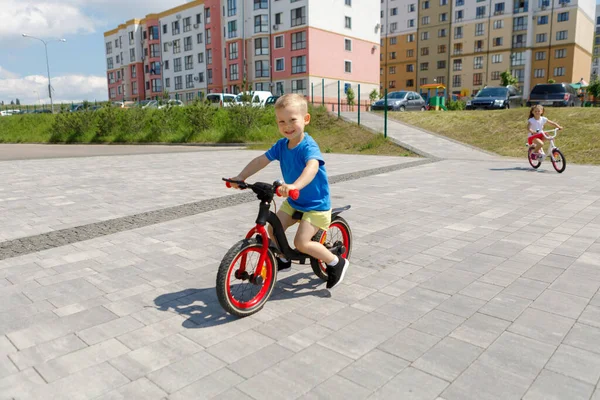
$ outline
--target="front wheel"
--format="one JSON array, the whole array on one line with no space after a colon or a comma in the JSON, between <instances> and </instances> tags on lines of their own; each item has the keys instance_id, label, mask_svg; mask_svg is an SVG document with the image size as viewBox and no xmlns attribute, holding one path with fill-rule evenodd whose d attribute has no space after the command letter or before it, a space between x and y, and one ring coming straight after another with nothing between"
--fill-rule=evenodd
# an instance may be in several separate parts
<instances>
[{"instance_id":1,"label":"front wheel","mask_svg":"<svg viewBox=\"0 0 600 400\"><path fill-rule=\"evenodd\" d=\"M532 147L530 147L528 151L528 160L531 166L535 169L539 168L541 164L541 160L540 162L538 158L534 159L533 160L532 155L534 148Z\"/></svg>"},{"instance_id":2,"label":"front wheel","mask_svg":"<svg viewBox=\"0 0 600 400\"><path fill-rule=\"evenodd\" d=\"M422 111L426 111L426 107L424 106L422 106L420 110Z\"/></svg>"},{"instance_id":3,"label":"front wheel","mask_svg":"<svg viewBox=\"0 0 600 400\"><path fill-rule=\"evenodd\" d=\"M405 106L400 106L398 110L401 112L404 112L406 110Z\"/></svg>"},{"instance_id":4,"label":"front wheel","mask_svg":"<svg viewBox=\"0 0 600 400\"><path fill-rule=\"evenodd\" d=\"M231 314L240 317L246 317L259 311L270 297L276 281L277 270L274 256L269 249L262 269L259 274L259 262L262 246L255 238L242 240L235 244L224 256L219 267L216 282L216 291L219 302L224 309Z\"/></svg>"},{"instance_id":5,"label":"front wheel","mask_svg":"<svg viewBox=\"0 0 600 400\"><path fill-rule=\"evenodd\" d=\"M337 256L349 259L351 254L352 246L352 234L348 222L343 218L337 215L332 221L327 232L323 236L321 239L321 243L333 253ZM326 281L327 279L326 263L320 260L311 258L311 266L314 273L322 280Z\"/></svg>"},{"instance_id":6,"label":"front wheel","mask_svg":"<svg viewBox=\"0 0 600 400\"><path fill-rule=\"evenodd\" d=\"M565 170L566 166L566 160L564 156L560 150L556 149L555 149L551 151L552 155L551 159L553 167L557 171L555 172L561 173Z\"/></svg>"}]
</instances>

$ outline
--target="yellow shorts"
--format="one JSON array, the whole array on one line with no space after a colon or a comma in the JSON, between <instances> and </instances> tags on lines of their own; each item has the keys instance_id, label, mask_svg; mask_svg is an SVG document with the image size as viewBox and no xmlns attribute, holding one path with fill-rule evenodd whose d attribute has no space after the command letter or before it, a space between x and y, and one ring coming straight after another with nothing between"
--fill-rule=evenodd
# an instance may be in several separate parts
<instances>
[{"instance_id":1,"label":"yellow shorts","mask_svg":"<svg viewBox=\"0 0 600 400\"><path fill-rule=\"evenodd\" d=\"M308 221L312 225L321 229L327 231L331 222L331 210L326 211L311 211L303 212L302 221ZM280 210L293 217L294 212L299 211L294 209L288 202L286 199L281 205Z\"/></svg>"}]
</instances>

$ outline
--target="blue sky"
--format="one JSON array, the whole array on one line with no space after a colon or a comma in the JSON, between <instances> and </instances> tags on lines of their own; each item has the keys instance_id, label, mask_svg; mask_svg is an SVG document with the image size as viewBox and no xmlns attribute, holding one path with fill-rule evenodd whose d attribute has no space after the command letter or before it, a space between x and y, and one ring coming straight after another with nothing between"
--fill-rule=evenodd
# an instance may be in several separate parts
<instances>
[{"instance_id":1,"label":"blue sky","mask_svg":"<svg viewBox=\"0 0 600 400\"><path fill-rule=\"evenodd\" d=\"M0 84L0 99L7 103L17 98L23 103L32 104L38 102L38 93L42 103L49 102L47 91L47 78L44 45L38 40L21 37L22 32L47 40L58 38L66 38L67 42L52 42L48 44L51 77L54 90L53 97L55 101L107 100L107 94L105 74L104 39L103 33L132 18L142 18L147 14L164 10L187 2L187 0L1 0L0 15Z\"/></svg>"},{"instance_id":2,"label":"blue sky","mask_svg":"<svg viewBox=\"0 0 600 400\"><path fill-rule=\"evenodd\" d=\"M103 33L132 18L142 18L147 14L161 11L187 2L187 0L1 0L0 13L0 84L0 99L6 103L18 97L22 103L34 104L38 102L38 93L41 101L48 103L46 69L44 47L40 41L22 37L21 33L27 33L47 40L55 38L66 38L66 43L53 42L48 45L52 83L54 89L53 96L56 101L107 100L105 72L104 43Z\"/></svg>"}]
</instances>

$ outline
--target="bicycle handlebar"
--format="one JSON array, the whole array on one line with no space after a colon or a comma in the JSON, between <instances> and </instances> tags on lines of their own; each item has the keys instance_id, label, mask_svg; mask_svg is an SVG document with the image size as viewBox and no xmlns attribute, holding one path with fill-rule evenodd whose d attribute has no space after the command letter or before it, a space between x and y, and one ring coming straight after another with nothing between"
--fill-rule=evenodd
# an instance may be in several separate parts
<instances>
[{"instance_id":1,"label":"bicycle handlebar","mask_svg":"<svg viewBox=\"0 0 600 400\"><path fill-rule=\"evenodd\" d=\"M539 133L542 133L546 139L554 139L556 136L559 129L560 128L556 128L551 130L546 131L546 132L542 131ZM554 132L554 135L550 136L545 133L548 132Z\"/></svg>"},{"instance_id":2,"label":"bicycle handlebar","mask_svg":"<svg viewBox=\"0 0 600 400\"><path fill-rule=\"evenodd\" d=\"M236 181L226 178L222 178L227 188L231 188L231 183L234 183L238 185L240 189L253 189L256 184L249 184L243 181ZM272 186L274 192L277 196L282 197L279 191L281 184L277 184L277 182L272 185L264 183L256 182L259 184L264 185L268 185ZM294 189L289 192L288 196L294 200L298 199L299 195L299 189Z\"/></svg>"}]
</instances>

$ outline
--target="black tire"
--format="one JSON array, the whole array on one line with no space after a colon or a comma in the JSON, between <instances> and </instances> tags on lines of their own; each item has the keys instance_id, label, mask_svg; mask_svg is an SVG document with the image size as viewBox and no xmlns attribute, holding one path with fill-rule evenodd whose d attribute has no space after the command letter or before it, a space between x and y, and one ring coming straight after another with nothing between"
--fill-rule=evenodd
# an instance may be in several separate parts
<instances>
[{"instance_id":1,"label":"black tire","mask_svg":"<svg viewBox=\"0 0 600 400\"><path fill-rule=\"evenodd\" d=\"M426 107L424 106L422 106L420 110L421 111L426 111Z\"/></svg>"},{"instance_id":2,"label":"black tire","mask_svg":"<svg viewBox=\"0 0 600 400\"><path fill-rule=\"evenodd\" d=\"M560 150L556 149L555 148L552 152L552 157L553 155L555 159L556 157L556 162L551 156L551 161L553 166L556 171L556 172L561 173L565 170L566 166L566 160L563 154Z\"/></svg>"},{"instance_id":3,"label":"black tire","mask_svg":"<svg viewBox=\"0 0 600 400\"><path fill-rule=\"evenodd\" d=\"M263 275L264 281L260 284L253 284L247 279L240 279L235 276L235 266L240 259L242 255L246 255L246 267L248 274L252 274L256 266L252 267L252 272L248 272L248 266L253 260L258 264L260 253L263 245L253 238L251 239L245 239L240 241L230 248L223 258L219 267L216 282L216 291L219 302L226 311L231 314L240 317L245 317L253 314L259 311L264 305L271 295L277 279L277 272L276 261L270 249L267 253L266 263ZM235 279L242 282L247 282L240 295L240 299L237 299L233 292L230 281L231 278ZM257 288L257 294L248 301L242 301L241 296L247 293L247 288ZM248 258L252 258L252 261L248 262Z\"/></svg>"},{"instance_id":4,"label":"black tire","mask_svg":"<svg viewBox=\"0 0 600 400\"><path fill-rule=\"evenodd\" d=\"M337 215L331 222L330 227L322 243L329 249L333 247L337 241L341 240L347 250L342 254L335 254L337 255L349 259L351 254L352 246L352 233L348 223L345 219ZM311 267L314 273L321 279L327 281L326 264L320 260L311 258ZM336 230L339 231L340 235L336 235Z\"/></svg>"},{"instance_id":5,"label":"black tire","mask_svg":"<svg viewBox=\"0 0 600 400\"><path fill-rule=\"evenodd\" d=\"M539 168L542 162L537 159L533 160L531 157L531 153L532 153L534 149L533 147L529 147L528 152L528 160L530 165L535 169Z\"/></svg>"},{"instance_id":6,"label":"black tire","mask_svg":"<svg viewBox=\"0 0 600 400\"><path fill-rule=\"evenodd\" d=\"M405 106L400 106L398 110L398 111L403 112L406 110Z\"/></svg>"}]
</instances>

